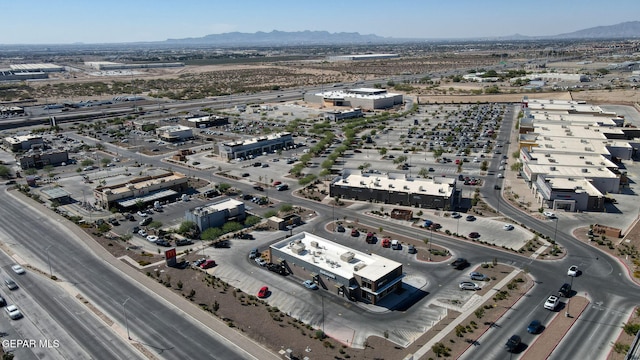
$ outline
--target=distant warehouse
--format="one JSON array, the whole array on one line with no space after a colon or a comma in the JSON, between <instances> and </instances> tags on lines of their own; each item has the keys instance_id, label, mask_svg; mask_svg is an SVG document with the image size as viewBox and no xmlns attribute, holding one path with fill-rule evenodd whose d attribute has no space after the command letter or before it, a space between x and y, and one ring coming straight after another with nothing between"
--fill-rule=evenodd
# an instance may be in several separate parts
<instances>
[{"instance_id":1,"label":"distant warehouse","mask_svg":"<svg viewBox=\"0 0 640 360\"><path fill-rule=\"evenodd\" d=\"M324 106L342 106L354 108L368 109L368 110L389 108L403 103L403 95L394 93L388 93L386 89L366 88L355 88L355 89L327 91L319 93L309 93L305 94L304 99L305 102L320 104Z\"/></svg>"}]
</instances>

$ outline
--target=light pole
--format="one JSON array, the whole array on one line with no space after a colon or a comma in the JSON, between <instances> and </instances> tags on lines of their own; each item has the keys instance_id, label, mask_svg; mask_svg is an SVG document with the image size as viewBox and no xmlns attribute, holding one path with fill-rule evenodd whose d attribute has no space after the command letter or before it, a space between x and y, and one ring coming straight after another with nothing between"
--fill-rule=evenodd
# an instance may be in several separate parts
<instances>
[{"instance_id":1,"label":"light pole","mask_svg":"<svg viewBox=\"0 0 640 360\"><path fill-rule=\"evenodd\" d=\"M428 260L429 261L431 261L431 245L433 237L433 229L434 228L430 227L430 233L429 248L428 253L429 251Z\"/></svg>"},{"instance_id":2,"label":"light pole","mask_svg":"<svg viewBox=\"0 0 640 360\"><path fill-rule=\"evenodd\" d=\"M129 299L130 301L130 297L129 297L123 302L122 307L123 305L123 312L125 320L127 335L128 339L131 340L130 334L129 331L127 314L126 309L126 304Z\"/></svg>"},{"instance_id":3,"label":"light pole","mask_svg":"<svg viewBox=\"0 0 640 360\"><path fill-rule=\"evenodd\" d=\"M50 254L48 250L54 245L50 245L45 248L45 252L47 253L48 262L50 273L50 278L53 278L52 272L52 268L50 258Z\"/></svg>"}]
</instances>

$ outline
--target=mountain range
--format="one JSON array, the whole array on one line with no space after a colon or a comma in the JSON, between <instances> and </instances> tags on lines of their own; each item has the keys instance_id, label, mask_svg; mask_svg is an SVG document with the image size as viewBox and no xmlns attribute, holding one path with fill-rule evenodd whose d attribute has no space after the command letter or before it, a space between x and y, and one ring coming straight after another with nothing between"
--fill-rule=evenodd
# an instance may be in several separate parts
<instances>
[{"instance_id":1,"label":"mountain range","mask_svg":"<svg viewBox=\"0 0 640 360\"><path fill-rule=\"evenodd\" d=\"M212 34L200 37L177 39L168 39L160 43L168 45L211 45L224 47L229 46L284 46L317 45L364 44L371 44L392 43L414 41L438 41L473 40L479 41L504 40L559 40L574 39L578 40L597 39L607 39L640 38L640 21L632 21L606 26L593 27L569 33L547 36L530 36L517 34L509 36L459 39L416 39L383 37L372 34L363 35L357 32L345 32L331 33L327 31L303 31L291 32L279 31L248 33L234 32L219 34Z\"/></svg>"}]
</instances>

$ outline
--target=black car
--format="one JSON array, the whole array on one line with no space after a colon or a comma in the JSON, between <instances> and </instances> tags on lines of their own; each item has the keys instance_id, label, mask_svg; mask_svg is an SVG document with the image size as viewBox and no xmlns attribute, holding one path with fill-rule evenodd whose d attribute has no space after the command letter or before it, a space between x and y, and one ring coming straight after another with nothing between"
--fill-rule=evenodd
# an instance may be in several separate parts
<instances>
[{"instance_id":1,"label":"black car","mask_svg":"<svg viewBox=\"0 0 640 360\"><path fill-rule=\"evenodd\" d=\"M0 307L5 306L7 305L6 301L1 295L0 297Z\"/></svg>"},{"instance_id":2,"label":"black car","mask_svg":"<svg viewBox=\"0 0 640 360\"><path fill-rule=\"evenodd\" d=\"M471 215L469 215L466 217L466 221L474 221L476 220L475 216Z\"/></svg>"},{"instance_id":3,"label":"black car","mask_svg":"<svg viewBox=\"0 0 640 360\"><path fill-rule=\"evenodd\" d=\"M264 191L264 188L260 186L254 186L253 188L258 191Z\"/></svg>"},{"instance_id":4,"label":"black car","mask_svg":"<svg viewBox=\"0 0 640 360\"><path fill-rule=\"evenodd\" d=\"M512 335L508 340L506 344L505 343L505 348L510 352L515 352L519 346L521 342L521 340L520 336L516 335Z\"/></svg>"},{"instance_id":5,"label":"black car","mask_svg":"<svg viewBox=\"0 0 640 360\"><path fill-rule=\"evenodd\" d=\"M337 232L345 232L345 228L341 225L338 225L336 229Z\"/></svg>"},{"instance_id":6,"label":"black car","mask_svg":"<svg viewBox=\"0 0 640 360\"><path fill-rule=\"evenodd\" d=\"M558 295L561 297L566 297L564 298L570 297L571 293L571 285L567 283L564 283L561 287L558 292Z\"/></svg>"},{"instance_id":7,"label":"black car","mask_svg":"<svg viewBox=\"0 0 640 360\"><path fill-rule=\"evenodd\" d=\"M178 239L180 240L176 240L176 246L179 246L190 245L194 243L189 239Z\"/></svg>"},{"instance_id":8,"label":"black car","mask_svg":"<svg viewBox=\"0 0 640 360\"><path fill-rule=\"evenodd\" d=\"M413 254L417 253L417 251L414 245L409 245L408 248L408 252L409 254Z\"/></svg>"},{"instance_id":9,"label":"black car","mask_svg":"<svg viewBox=\"0 0 640 360\"><path fill-rule=\"evenodd\" d=\"M453 267L458 270L463 269L469 265L468 261L466 259L462 258L458 258L452 262L451 265Z\"/></svg>"},{"instance_id":10,"label":"black car","mask_svg":"<svg viewBox=\"0 0 640 360\"><path fill-rule=\"evenodd\" d=\"M541 332L543 328L543 327L540 321L538 320L534 320L528 325L527 329L528 333L535 334L537 334Z\"/></svg>"}]
</instances>

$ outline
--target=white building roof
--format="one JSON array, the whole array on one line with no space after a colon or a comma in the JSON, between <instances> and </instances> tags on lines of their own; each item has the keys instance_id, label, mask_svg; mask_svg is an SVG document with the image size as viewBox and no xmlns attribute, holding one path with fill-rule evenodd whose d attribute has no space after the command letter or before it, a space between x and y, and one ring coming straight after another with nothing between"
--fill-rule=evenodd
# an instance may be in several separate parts
<instances>
[{"instance_id":1,"label":"white building roof","mask_svg":"<svg viewBox=\"0 0 640 360\"><path fill-rule=\"evenodd\" d=\"M389 174L385 175L377 174L366 174L348 173L340 179L334 183L334 186L343 186L391 191L406 192L417 194L449 196L453 193L453 184L457 181L453 178L436 177L431 179L406 177L404 174Z\"/></svg>"},{"instance_id":2,"label":"white building roof","mask_svg":"<svg viewBox=\"0 0 640 360\"><path fill-rule=\"evenodd\" d=\"M234 199L229 198L215 203L208 204L202 207L198 207L193 210L194 214L196 212L200 215L218 212L226 210L231 210L236 209L240 205L244 203Z\"/></svg>"},{"instance_id":3,"label":"white building roof","mask_svg":"<svg viewBox=\"0 0 640 360\"><path fill-rule=\"evenodd\" d=\"M317 93L316 96L321 96L326 99L344 99L349 98L374 99L383 99L398 96L401 94L393 93L388 93L385 89L365 88L354 88L356 89L342 90L334 90Z\"/></svg>"},{"instance_id":4,"label":"white building roof","mask_svg":"<svg viewBox=\"0 0 640 360\"><path fill-rule=\"evenodd\" d=\"M374 254L368 254L345 246L306 232L302 232L270 246L305 262L314 264L327 273L336 275L346 278L350 278L357 274L372 281L376 281L403 264ZM302 251L298 252L294 249L304 247Z\"/></svg>"},{"instance_id":5,"label":"white building roof","mask_svg":"<svg viewBox=\"0 0 640 360\"><path fill-rule=\"evenodd\" d=\"M165 126L158 128L158 131L167 132L175 132L182 131L191 130L191 128L186 126L180 125L167 125L169 126Z\"/></svg>"},{"instance_id":6,"label":"white building roof","mask_svg":"<svg viewBox=\"0 0 640 360\"><path fill-rule=\"evenodd\" d=\"M555 190L573 190L577 193L585 192L592 196L603 196L603 194L598 190L593 185L590 181L584 178L556 178L546 177L545 179L549 180L550 187Z\"/></svg>"}]
</instances>

